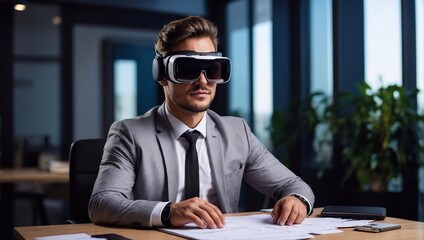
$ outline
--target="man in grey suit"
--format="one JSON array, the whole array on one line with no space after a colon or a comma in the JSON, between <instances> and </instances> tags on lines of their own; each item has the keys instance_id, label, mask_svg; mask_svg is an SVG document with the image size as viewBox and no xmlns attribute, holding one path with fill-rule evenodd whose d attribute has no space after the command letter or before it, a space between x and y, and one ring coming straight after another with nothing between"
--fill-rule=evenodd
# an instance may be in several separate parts
<instances>
[{"instance_id":1,"label":"man in grey suit","mask_svg":"<svg viewBox=\"0 0 424 240\"><path fill-rule=\"evenodd\" d=\"M201 228L222 228L225 224L225 218L223 214L237 212L242 179L259 191L276 200L271 216L274 224L289 225L300 223L311 213L314 201L314 194L308 185L276 159L256 138L245 121L241 118L220 116L208 108L214 97L217 84L225 83L229 80L231 71L231 61L217 52L217 28L212 22L200 17L188 17L168 23L160 32L155 46L157 55L153 63L153 76L164 89L165 102L139 117L115 122L110 129L98 175L89 204L89 216L94 223L138 227L181 226L192 221ZM195 173L185 173L192 163L186 163L186 159L195 156ZM197 139L190 145L186 132L195 133Z\"/></svg>"}]
</instances>

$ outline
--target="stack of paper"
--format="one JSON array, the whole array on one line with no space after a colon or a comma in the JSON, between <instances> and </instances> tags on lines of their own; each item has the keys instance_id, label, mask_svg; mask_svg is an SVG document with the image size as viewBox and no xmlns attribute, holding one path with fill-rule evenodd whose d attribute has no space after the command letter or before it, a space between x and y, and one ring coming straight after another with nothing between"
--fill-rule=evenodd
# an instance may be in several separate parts
<instances>
[{"instance_id":1,"label":"stack of paper","mask_svg":"<svg viewBox=\"0 0 424 240\"><path fill-rule=\"evenodd\" d=\"M268 214L260 214L256 215L227 217L225 217L226 223L225 228L217 229L199 229L195 224L191 223L186 225L182 228L175 229L171 228L162 228L161 231L180 236L193 239L277 239L281 240L292 239L303 239L314 238L314 235L319 234L326 234L343 232L337 228L360 226L368 224L371 220L354 220L335 218L307 218L300 224L289 226L281 226L272 223L272 217Z\"/></svg>"}]
</instances>

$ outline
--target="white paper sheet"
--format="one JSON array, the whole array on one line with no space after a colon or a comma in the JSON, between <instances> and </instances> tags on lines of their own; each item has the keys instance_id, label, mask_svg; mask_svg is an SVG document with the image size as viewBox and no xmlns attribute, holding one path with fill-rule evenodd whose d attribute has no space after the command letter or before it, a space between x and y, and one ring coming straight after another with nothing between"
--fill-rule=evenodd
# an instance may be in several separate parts
<instances>
[{"instance_id":1,"label":"white paper sheet","mask_svg":"<svg viewBox=\"0 0 424 240\"><path fill-rule=\"evenodd\" d=\"M92 240L105 240L107 239L93 238L89 235L84 233L77 233L75 234L67 234L48 236L35 238L35 240Z\"/></svg>"},{"instance_id":2,"label":"white paper sheet","mask_svg":"<svg viewBox=\"0 0 424 240\"><path fill-rule=\"evenodd\" d=\"M370 222L369 220L364 220L354 221L346 219L334 218L306 218L303 223L290 226L282 226L273 224L271 216L268 214L256 214L258 215L240 216L236 216L226 217L226 224L224 228L220 229L199 229L195 224L191 223L186 225L182 228L175 229L171 228L161 228L160 230L165 232L184 237L194 239L278 239L282 240L291 239L305 239L314 238L313 235L320 234L338 233L343 232L337 228L340 227L351 227L359 225L364 225Z\"/></svg>"}]
</instances>

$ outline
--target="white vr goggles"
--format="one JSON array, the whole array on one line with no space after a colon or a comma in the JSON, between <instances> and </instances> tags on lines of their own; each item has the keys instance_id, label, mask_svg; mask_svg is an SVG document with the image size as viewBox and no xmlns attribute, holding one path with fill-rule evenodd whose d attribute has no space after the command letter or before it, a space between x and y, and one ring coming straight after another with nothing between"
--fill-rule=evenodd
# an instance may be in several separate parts
<instances>
[{"instance_id":1,"label":"white vr goggles","mask_svg":"<svg viewBox=\"0 0 424 240\"><path fill-rule=\"evenodd\" d=\"M228 82L230 80L231 72L231 60L226 57L222 57L222 53L218 52L207 52L181 51L179 52L173 52L163 57L157 54L153 62L152 68L153 78L158 81L165 77L167 79L173 82L186 84L196 82L199 78L201 73L203 72L208 82L220 84Z\"/></svg>"}]
</instances>

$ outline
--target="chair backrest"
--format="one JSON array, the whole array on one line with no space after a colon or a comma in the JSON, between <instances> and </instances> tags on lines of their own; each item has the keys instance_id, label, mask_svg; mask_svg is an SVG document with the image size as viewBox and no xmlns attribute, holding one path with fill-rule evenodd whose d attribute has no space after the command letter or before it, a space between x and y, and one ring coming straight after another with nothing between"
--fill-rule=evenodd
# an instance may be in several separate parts
<instances>
[{"instance_id":1,"label":"chair backrest","mask_svg":"<svg viewBox=\"0 0 424 240\"><path fill-rule=\"evenodd\" d=\"M69 157L70 165L69 174L70 182L69 186L70 200L70 214L71 222L83 223L87 223L91 222L88 215L88 204L92 191L98 172L100 163L102 158L103 150L105 143L105 139L82 139L74 141L70 148L70 153Z\"/></svg>"}]
</instances>

